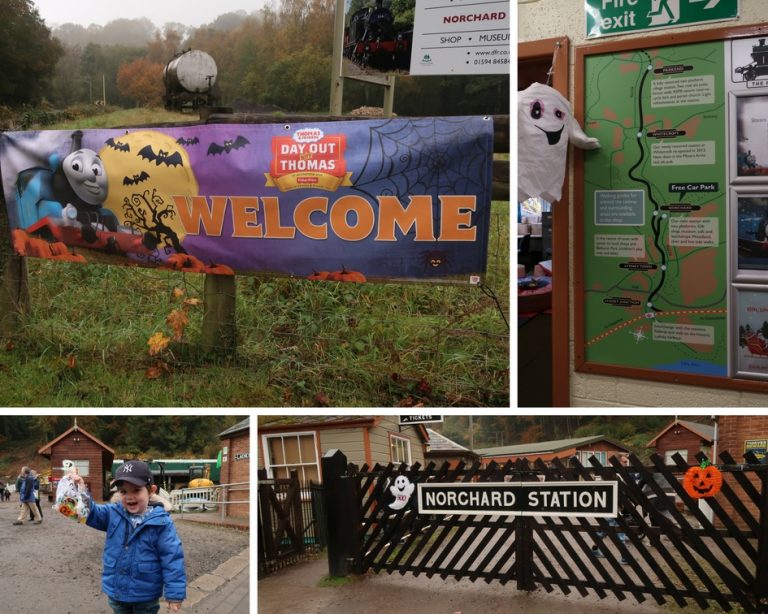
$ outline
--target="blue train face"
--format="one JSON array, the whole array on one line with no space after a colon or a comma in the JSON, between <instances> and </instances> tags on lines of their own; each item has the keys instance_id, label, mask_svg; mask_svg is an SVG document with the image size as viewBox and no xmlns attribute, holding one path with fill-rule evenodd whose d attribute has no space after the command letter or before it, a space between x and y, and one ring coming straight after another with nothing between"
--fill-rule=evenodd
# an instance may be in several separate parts
<instances>
[{"instance_id":1,"label":"blue train face","mask_svg":"<svg viewBox=\"0 0 768 614\"><path fill-rule=\"evenodd\" d=\"M64 159L62 165L65 176L76 195L88 204L99 205L107 198L108 184L102 160L95 151L88 149L82 149L71 153Z\"/></svg>"}]
</instances>

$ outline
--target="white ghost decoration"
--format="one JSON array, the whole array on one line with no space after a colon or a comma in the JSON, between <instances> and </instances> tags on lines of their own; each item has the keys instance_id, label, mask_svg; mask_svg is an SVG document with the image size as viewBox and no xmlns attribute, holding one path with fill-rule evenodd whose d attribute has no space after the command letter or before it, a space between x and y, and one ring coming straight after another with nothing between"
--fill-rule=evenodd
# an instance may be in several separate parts
<instances>
[{"instance_id":1,"label":"white ghost decoration","mask_svg":"<svg viewBox=\"0 0 768 614\"><path fill-rule=\"evenodd\" d=\"M410 483L409 479L406 476L400 475L395 478L394 484L390 488L390 492L396 499L388 505L393 510L402 510L408 502L415 488L414 484Z\"/></svg>"},{"instance_id":2,"label":"white ghost decoration","mask_svg":"<svg viewBox=\"0 0 768 614\"><path fill-rule=\"evenodd\" d=\"M565 175L567 148L569 141L581 149L594 149L600 147L598 139L587 136L573 117L570 102L556 90L540 83L534 83L518 93L518 200L522 201L534 197L540 197L551 203L560 200Z\"/></svg>"}]
</instances>

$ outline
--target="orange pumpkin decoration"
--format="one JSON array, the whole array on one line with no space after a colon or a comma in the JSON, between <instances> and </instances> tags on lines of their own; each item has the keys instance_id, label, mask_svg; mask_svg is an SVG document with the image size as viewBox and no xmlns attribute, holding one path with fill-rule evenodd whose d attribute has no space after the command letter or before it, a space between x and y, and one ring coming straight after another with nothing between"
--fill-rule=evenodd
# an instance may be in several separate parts
<instances>
[{"instance_id":1,"label":"orange pumpkin decoration","mask_svg":"<svg viewBox=\"0 0 768 614\"><path fill-rule=\"evenodd\" d=\"M195 257L188 254L180 253L176 253L169 257L166 262L166 265L174 270L186 272L204 272L205 267L204 263Z\"/></svg>"},{"instance_id":2,"label":"orange pumpkin decoration","mask_svg":"<svg viewBox=\"0 0 768 614\"><path fill-rule=\"evenodd\" d=\"M330 274L328 271L313 271L313 273L306 278L309 280L317 281L320 280L327 280Z\"/></svg>"},{"instance_id":3,"label":"orange pumpkin decoration","mask_svg":"<svg viewBox=\"0 0 768 614\"><path fill-rule=\"evenodd\" d=\"M704 460L699 466L693 466L688 469L684 476L683 485L686 492L693 498L697 499L715 496L720 490L722 486L722 475L719 469L708 461Z\"/></svg>"},{"instance_id":4,"label":"orange pumpkin decoration","mask_svg":"<svg viewBox=\"0 0 768 614\"><path fill-rule=\"evenodd\" d=\"M14 248L18 255L22 256L26 256L27 250L27 241L28 237L27 233L22 230L18 229L14 229L12 232L12 240Z\"/></svg>"},{"instance_id":5,"label":"orange pumpkin decoration","mask_svg":"<svg viewBox=\"0 0 768 614\"><path fill-rule=\"evenodd\" d=\"M69 251L67 245L62 242L54 242L49 245L50 250L54 256L69 255Z\"/></svg>"},{"instance_id":6,"label":"orange pumpkin decoration","mask_svg":"<svg viewBox=\"0 0 768 614\"><path fill-rule=\"evenodd\" d=\"M363 283L367 281L363 273L356 271L348 270L343 266L341 271L330 272L327 278L328 280L346 282L350 282Z\"/></svg>"},{"instance_id":7,"label":"orange pumpkin decoration","mask_svg":"<svg viewBox=\"0 0 768 614\"><path fill-rule=\"evenodd\" d=\"M233 269L227 265L219 264L214 263L209 266L204 267L202 272L207 274L228 275L233 276L235 273Z\"/></svg>"}]
</instances>

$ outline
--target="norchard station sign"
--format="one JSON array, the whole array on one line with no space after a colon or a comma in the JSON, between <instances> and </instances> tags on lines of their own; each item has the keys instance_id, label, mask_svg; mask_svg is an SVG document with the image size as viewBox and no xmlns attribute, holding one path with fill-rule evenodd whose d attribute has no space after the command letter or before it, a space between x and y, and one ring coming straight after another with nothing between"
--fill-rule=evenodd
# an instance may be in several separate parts
<instances>
[{"instance_id":1,"label":"norchard station sign","mask_svg":"<svg viewBox=\"0 0 768 614\"><path fill-rule=\"evenodd\" d=\"M585 482L575 481L558 481L554 482L446 483L417 483L418 511L423 514L511 515L520 516L570 516L616 518L618 511L618 481Z\"/></svg>"}]
</instances>

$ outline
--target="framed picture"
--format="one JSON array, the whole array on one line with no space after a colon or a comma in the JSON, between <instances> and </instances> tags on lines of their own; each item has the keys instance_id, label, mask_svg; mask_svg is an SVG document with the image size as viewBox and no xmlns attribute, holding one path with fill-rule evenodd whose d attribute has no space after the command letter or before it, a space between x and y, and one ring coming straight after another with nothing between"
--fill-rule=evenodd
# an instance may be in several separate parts
<instances>
[{"instance_id":1,"label":"framed picture","mask_svg":"<svg viewBox=\"0 0 768 614\"><path fill-rule=\"evenodd\" d=\"M748 91L732 92L729 98L731 110L730 118L732 141L735 145L731 147L730 166L731 183L768 183L768 91Z\"/></svg>"},{"instance_id":2,"label":"framed picture","mask_svg":"<svg viewBox=\"0 0 768 614\"><path fill-rule=\"evenodd\" d=\"M732 237L735 231L735 240L731 240L732 277L734 281L768 283L768 185L764 188L751 187L731 190L730 201Z\"/></svg>"},{"instance_id":3,"label":"framed picture","mask_svg":"<svg viewBox=\"0 0 768 614\"><path fill-rule=\"evenodd\" d=\"M768 380L768 287L742 284L734 284L731 305L735 317L732 318L733 326L731 341L732 373L734 377Z\"/></svg>"}]
</instances>

